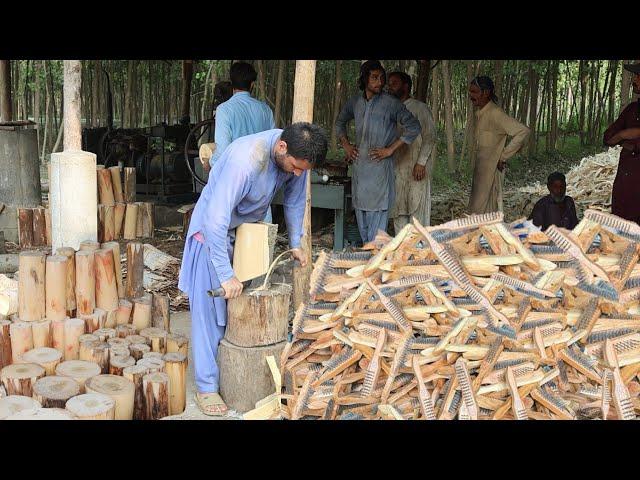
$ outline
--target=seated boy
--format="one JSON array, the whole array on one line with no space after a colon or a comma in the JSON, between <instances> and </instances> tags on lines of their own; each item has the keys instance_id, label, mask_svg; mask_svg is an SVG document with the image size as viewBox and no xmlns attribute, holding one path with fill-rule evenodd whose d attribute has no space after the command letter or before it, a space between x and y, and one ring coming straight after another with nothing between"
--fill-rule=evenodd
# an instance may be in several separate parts
<instances>
[{"instance_id":1,"label":"seated boy","mask_svg":"<svg viewBox=\"0 0 640 480\"><path fill-rule=\"evenodd\" d=\"M578 223L575 205L571 197L566 195L566 180L564 175L559 172L554 172L547 178L547 184L550 194L539 200L535 205L529 218L533 223L544 231L551 225L555 225L567 229L573 229Z\"/></svg>"}]
</instances>

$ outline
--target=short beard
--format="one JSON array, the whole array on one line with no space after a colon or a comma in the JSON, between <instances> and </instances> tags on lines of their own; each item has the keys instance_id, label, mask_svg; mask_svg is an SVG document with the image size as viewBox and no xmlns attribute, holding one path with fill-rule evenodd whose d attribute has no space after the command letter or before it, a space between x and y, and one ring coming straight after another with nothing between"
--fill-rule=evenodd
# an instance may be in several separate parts
<instances>
[{"instance_id":1,"label":"short beard","mask_svg":"<svg viewBox=\"0 0 640 480\"><path fill-rule=\"evenodd\" d=\"M282 170L284 170L284 163L285 165L284 159L286 158L287 154L288 153L280 154L276 152L275 155L275 161L278 167Z\"/></svg>"},{"instance_id":2,"label":"short beard","mask_svg":"<svg viewBox=\"0 0 640 480\"><path fill-rule=\"evenodd\" d=\"M554 202L557 203L563 203L566 198L566 194L559 197L552 195L551 196Z\"/></svg>"}]
</instances>

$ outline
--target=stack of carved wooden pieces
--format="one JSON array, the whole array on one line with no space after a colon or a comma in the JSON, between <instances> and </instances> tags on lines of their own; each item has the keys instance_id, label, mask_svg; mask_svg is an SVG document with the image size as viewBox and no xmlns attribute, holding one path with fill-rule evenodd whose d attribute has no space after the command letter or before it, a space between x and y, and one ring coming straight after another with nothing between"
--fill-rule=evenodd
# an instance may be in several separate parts
<instances>
[{"instance_id":1,"label":"stack of carved wooden pieces","mask_svg":"<svg viewBox=\"0 0 640 480\"><path fill-rule=\"evenodd\" d=\"M639 254L640 226L598 210L586 210L584 218L572 232L552 226L544 233L525 220L505 224L501 213L475 215L427 228L415 220L391 239L380 236L360 252L321 254L315 263L311 280L310 303L299 306L281 362L284 389L282 415L291 419L634 419L640 410L638 374L640 370L640 276Z\"/></svg>"},{"instance_id":2,"label":"stack of carved wooden pieces","mask_svg":"<svg viewBox=\"0 0 640 480\"><path fill-rule=\"evenodd\" d=\"M18 282L0 275L0 398L0 418L154 419L181 413L185 409L188 338L170 333L169 296L146 294L143 289L143 251L141 243L133 242L127 244L127 279L122 279L119 246L117 242L99 243L85 240L78 251L68 247L58 249L57 254L48 256L42 251L24 251L19 256Z\"/></svg>"},{"instance_id":3,"label":"stack of carved wooden pieces","mask_svg":"<svg viewBox=\"0 0 640 480\"><path fill-rule=\"evenodd\" d=\"M99 202L97 206L98 220L98 241L106 242L118 239L133 240L137 238L152 238L154 234L154 204L149 202L136 202L136 177L135 168L127 166L124 170L124 189L122 184L121 172L118 166L107 168L99 164L97 171L97 185Z\"/></svg>"}]
</instances>

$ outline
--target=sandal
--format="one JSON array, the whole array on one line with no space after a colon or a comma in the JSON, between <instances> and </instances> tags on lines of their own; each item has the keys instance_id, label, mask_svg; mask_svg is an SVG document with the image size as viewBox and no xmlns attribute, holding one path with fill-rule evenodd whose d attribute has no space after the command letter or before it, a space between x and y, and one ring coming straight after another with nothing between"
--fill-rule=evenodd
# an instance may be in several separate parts
<instances>
[{"instance_id":1,"label":"sandal","mask_svg":"<svg viewBox=\"0 0 640 480\"><path fill-rule=\"evenodd\" d=\"M196 401L203 414L210 416L222 416L226 415L228 408L222 398L218 393L205 393L207 394L196 393Z\"/></svg>"}]
</instances>

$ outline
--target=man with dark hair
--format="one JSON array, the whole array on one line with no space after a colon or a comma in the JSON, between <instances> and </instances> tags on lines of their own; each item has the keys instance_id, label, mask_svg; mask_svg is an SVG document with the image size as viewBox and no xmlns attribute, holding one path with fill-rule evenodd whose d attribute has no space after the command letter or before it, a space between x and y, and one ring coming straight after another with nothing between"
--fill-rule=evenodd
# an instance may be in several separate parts
<instances>
[{"instance_id":1,"label":"man with dark hair","mask_svg":"<svg viewBox=\"0 0 640 480\"><path fill-rule=\"evenodd\" d=\"M191 312L193 361L197 391L196 399L203 412L208 415L221 415L228 409L218 393L219 375L216 359L218 345L224 334L226 322L226 299L239 297L244 286L236 277L231 265L236 229L240 224L257 222L263 219L275 193L284 187L284 212L292 254L304 267L306 260L300 247L306 198L306 171L325 159L328 142L326 132L318 126L308 123L296 123L283 130L275 129L243 137L231 143L224 151L214 166L209 181L204 188L194 209L186 239L178 287L188 294ZM211 299L206 292L221 287L225 290L225 297Z\"/></svg>"},{"instance_id":2,"label":"man with dark hair","mask_svg":"<svg viewBox=\"0 0 640 480\"><path fill-rule=\"evenodd\" d=\"M535 205L529 218L537 226L544 230L553 225L567 229L572 229L578 224L578 220L574 201L570 196L566 195L566 180L564 175L559 172L553 172L548 177L547 184L550 194L539 200Z\"/></svg>"},{"instance_id":3,"label":"man with dark hair","mask_svg":"<svg viewBox=\"0 0 640 480\"><path fill-rule=\"evenodd\" d=\"M494 91L494 85L491 79L485 76L477 76L471 82L469 88L470 99L476 111L475 139L476 143L475 148L476 155L470 200L468 209L470 213L485 213L503 210L502 188L504 177L503 171L507 161L522 148L530 133L529 128L508 115L497 105L497 97ZM509 144L505 145L508 136L513 137Z\"/></svg>"},{"instance_id":4,"label":"man with dark hair","mask_svg":"<svg viewBox=\"0 0 640 480\"><path fill-rule=\"evenodd\" d=\"M406 73L396 71L389 74L388 89L390 93L401 100L407 108L419 121L421 128L421 133L411 145L402 145L395 154L395 180L396 196L391 216L394 220L394 231L398 232L415 217L424 225L430 225L431 190L431 178L435 159L433 153L436 140L436 129L430 109L426 104L410 96L412 83L411 77Z\"/></svg>"},{"instance_id":5,"label":"man with dark hair","mask_svg":"<svg viewBox=\"0 0 640 480\"><path fill-rule=\"evenodd\" d=\"M275 128L273 113L266 103L253 98L250 94L257 78L257 74L253 66L245 62L234 62L230 68L230 77L233 94L231 98L217 107L215 118L215 134L214 139L217 148L209 160L212 168L229 144L240 137L257 133ZM271 210L269 206L264 221L271 223Z\"/></svg>"},{"instance_id":6,"label":"man with dark hair","mask_svg":"<svg viewBox=\"0 0 640 480\"><path fill-rule=\"evenodd\" d=\"M420 133L420 123L399 99L382 91L386 78L386 73L379 61L369 60L361 65L358 87L363 93L351 97L346 103L337 117L335 127L338 138L347 155L347 162L353 162L352 181L353 204L361 238L365 243L373 240L378 230L386 231L388 220L388 213L394 202L395 194L395 183L393 167L394 154L400 146L412 143ZM353 119L355 123L356 136L354 145L349 142L346 127L348 122ZM398 137L397 130L398 125L402 130L404 135Z\"/></svg>"},{"instance_id":7,"label":"man with dark hair","mask_svg":"<svg viewBox=\"0 0 640 480\"><path fill-rule=\"evenodd\" d=\"M623 149L620 153L618 169L613 185L611 210L613 214L640 224L640 160L640 99L626 106L616 121L605 131L603 141L608 146L621 145ZM632 80L634 94L640 94L640 63L626 64L623 67L634 75Z\"/></svg>"}]
</instances>

